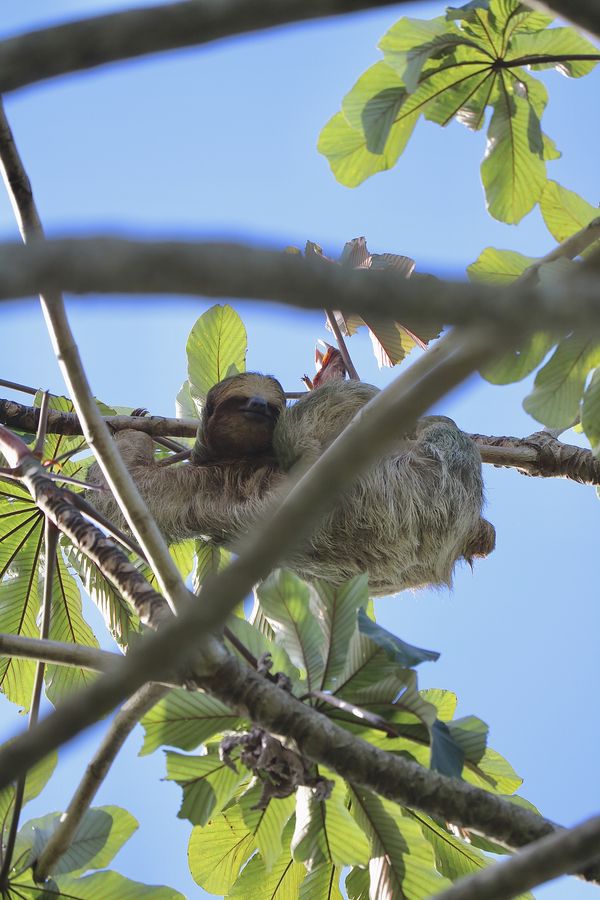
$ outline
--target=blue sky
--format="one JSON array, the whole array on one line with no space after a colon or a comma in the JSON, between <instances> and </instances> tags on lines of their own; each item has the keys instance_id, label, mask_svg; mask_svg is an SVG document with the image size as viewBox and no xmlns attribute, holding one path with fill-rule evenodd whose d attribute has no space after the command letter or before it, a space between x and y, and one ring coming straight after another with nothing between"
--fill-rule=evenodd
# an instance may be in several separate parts
<instances>
[{"instance_id":1,"label":"blue sky","mask_svg":"<svg viewBox=\"0 0 600 900\"><path fill-rule=\"evenodd\" d=\"M399 166L352 191L337 184L315 146L319 131L358 76L379 57L375 43L400 15L430 17L443 11L442 4L426 3L273 31L67 77L7 96L5 106L33 184L45 227L50 235L114 232L129 235L236 238L277 247L314 240L336 256L346 240L365 234L372 251L411 254L419 270L458 276L489 245L537 255L554 246L536 210L516 228L492 220L485 211L478 170L486 139L453 123L446 130L421 122ZM490 724L490 742L524 778L522 793L550 818L568 825L598 811L600 787L596 767L600 729L594 711L600 665L597 644L600 631L595 566L599 510L594 490L560 480L532 479L486 466L487 516L498 529L498 548L489 559L457 572L454 589L406 594L376 602L379 622L410 642L441 651L440 661L420 668L420 685L456 690L461 714L476 714ZM72 322L95 393L107 402L144 406L158 414L173 414L175 394L185 376L185 340L194 321L211 303L199 300L89 297L69 301ZM180 790L159 780L165 772L161 753L136 761L141 736L136 732L100 793L98 803L121 803L140 819L142 827L119 855L114 867L140 881L171 884L190 898L205 896L186 872L187 823L175 819ZM564 155L549 167L550 175L594 204L598 201L597 152L599 71L579 81L546 74L551 99L543 124ZM300 376L311 369L315 340L327 337L322 316L272 306L235 302L250 332L249 368L275 373L289 391L301 389ZM59 392L64 388L34 300L1 305L2 377ZM438 406L469 432L527 435L538 427L520 408L527 384L498 388L475 378ZM31 0L2 9L2 36L59 20L121 7L116 3ZM64 808L105 724L62 753L61 769L41 799L27 808L26 817ZM384 386L396 373L377 370L366 335L354 337L349 347L363 379ZM592 897L595 888L567 879L535 892L548 900ZM16 232L9 203L0 195L0 236L13 239ZM21 728L22 718L2 700L0 716L6 736Z\"/></svg>"}]
</instances>

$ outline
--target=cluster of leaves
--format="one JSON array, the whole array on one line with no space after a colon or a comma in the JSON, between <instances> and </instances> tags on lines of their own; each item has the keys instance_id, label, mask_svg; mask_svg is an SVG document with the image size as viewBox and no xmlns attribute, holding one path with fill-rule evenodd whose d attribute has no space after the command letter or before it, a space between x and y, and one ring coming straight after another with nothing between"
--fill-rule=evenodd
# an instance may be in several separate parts
<instances>
[{"instance_id":1,"label":"cluster of leaves","mask_svg":"<svg viewBox=\"0 0 600 900\"><path fill-rule=\"evenodd\" d=\"M595 336L581 332L571 332L561 336L538 332L509 354L489 365L481 373L493 384L504 384L519 381L538 368L549 352L553 350L551 357L538 371L532 392L523 400L526 411L546 426L561 431L575 425L583 430L595 451L600 450L600 344ZM552 181L548 181L540 199L540 207L546 226L555 239L560 243L598 219L598 210L575 193ZM508 250L500 250L488 247L468 269L471 279L508 284L539 263L538 259ZM563 277L569 277L577 263L566 258L539 265L536 275L542 285L558 285Z\"/></svg>"},{"instance_id":2,"label":"cluster of leaves","mask_svg":"<svg viewBox=\"0 0 600 900\"><path fill-rule=\"evenodd\" d=\"M483 850L504 851L475 837L468 844L443 824L347 783L321 765L314 772L334 782L332 797L320 801L311 789L300 787L294 796L270 800L266 809L256 808L264 786L239 764L234 772L220 757L219 742L225 733L246 731L251 725L212 697L178 690L172 692L144 717L146 754L166 743L188 752L203 744L201 756L167 751L167 778L180 784L184 795L179 816L193 823L188 855L192 876L206 891L227 897L286 898L343 897L340 885L342 870L351 867L344 885L349 898L371 897L376 888L388 896L422 898L434 894L453 880L489 864ZM506 761L486 745L487 725L475 717L453 719L457 697L443 690L418 691L414 665L436 659L438 654L408 645L374 623L364 576L336 589L324 583L309 586L287 571L278 571L260 586L251 623L237 619L231 627L235 634L257 658L271 652L274 670L286 674L295 695L304 698L325 716L374 745L502 795L513 794L521 781Z\"/></svg>"},{"instance_id":3,"label":"cluster of leaves","mask_svg":"<svg viewBox=\"0 0 600 900\"><path fill-rule=\"evenodd\" d=\"M488 106L492 110L481 174L489 212L499 220L515 224L538 203L546 183L546 161L560 156L552 140L542 132L541 118L548 99L545 85L525 70L555 68L572 78L588 74L600 58L597 48L571 28L548 28L552 19L513 0L475 0L458 9L448 8L446 15L427 21L403 17L386 33L378 45L385 58L366 71L343 100L342 109L323 127L318 148L328 159L336 179L353 188L373 174L392 167L406 147L419 116L443 126L455 119L474 131L482 128Z\"/></svg>"}]
</instances>

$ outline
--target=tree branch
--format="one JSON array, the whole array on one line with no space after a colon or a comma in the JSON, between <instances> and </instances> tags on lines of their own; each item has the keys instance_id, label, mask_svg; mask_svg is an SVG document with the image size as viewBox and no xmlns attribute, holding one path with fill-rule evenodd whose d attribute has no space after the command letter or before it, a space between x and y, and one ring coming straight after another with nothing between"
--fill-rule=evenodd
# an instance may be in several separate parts
<instances>
[{"instance_id":1,"label":"tree branch","mask_svg":"<svg viewBox=\"0 0 600 900\"><path fill-rule=\"evenodd\" d=\"M508 286L477 282L437 280L434 293L426 280L405 278L391 269L355 270L338 266L326 266L298 255L234 244L174 241L138 242L124 239L101 237L93 238L49 240L24 247L13 243L0 244L0 299L30 296L40 291L66 290L74 294L94 293L155 295L168 294L266 300L311 309L334 308L349 313L364 313L423 324L488 325L512 329L539 328L561 332L573 328L600 329L600 301L597 275L583 263L572 276L551 289L526 281Z\"/></svg>"},{"instance_id":2,"label":"tree branch","mask_svg":"<svg viewBox=\"0 0 600 900\"><path fill-rule=\"evenodd\" d=\"M148 684L142 687L122 707L115 717L101 744L88 765L86 771L57 827L48 840L34 866L34 879L39 882L45 882L55 866L69 847L80 824L124 743L142 717L160 700L169 692L169 688L159 684Z\"/></svg>"},{"instance_id":3,"label":"tree branch","mask_svg":"<svg viewBox=\"0 0 600 900\"><path fill-rule=\"evenodd\" d=\"M585 484L600 485L600 460L590 450L563 443L546 432L539 432L523 438L474 434L470 435L479 447L483 462L496 466L516 468L524 474L545 477L563 477ZM121 415L103 418L112 431L127 429L143 431L154 437L168 435L182 437L195 437L198 425L196 419L174 419L157 416L131 417ZM34 432L37 425L38 409L0 398L0 423L19 430ZM49 410L47 432L67 435L82 434L82 428L76 414Z\"/></svg>"},{"instance_id":4,"label":"tree branch","mask_svg":"<svg viewBox=\"0 0 600 900\"><path fill-rule=\"evenodd\" d=\"M101 650L97 648L36 638L31 638L18 635L0 633L0 655L10 657L37 660L57 665L73 666L80 667L94 671L112 671L122 658L121 654Z\"/></svg>"},{"instance_id":5,"label":"tree branch","mask_svg":"<svg viewBox=\"0 0 600 900\"><path fill-rule=\"evenodd\" d=\"M103 15L19 35L0 43L0 94L58 75L97 67L104 64L164 51L203 44L224 38L299 21L351 13L398 4L408 0L259 0L195 0L191 3L184 1Z\"/></svg>"},{"instance_id":6,"label":"tree branch","mask_svg":"<svg viewBox=\"0 0 600 900\"><path fill-rule=\"evenodd\" d=\"M39 290L41 306L57 360L82 425L86 440L95 453L101 468L129 524L143 549L170 606L174 611L189 602L189 595L160 532L122 460L94 400L68 320L62 294L57 289L46 292ZM3 106L0 101L0 164L8 194L11 201L23 240L26 245L44 246L44 232L33 196L30 182L17 149Z\"/></svg>"},{"instance_id":7,"label":"tree branch","mask_svg":"<svg viewBox=\"0 0 600 900\"><path fill-rule=\"evenodd\" d=\"M473 875L461 879L453 886L437 895L438 900L507 900L561 875L583 868L593 859L597 859L600 843L600 816L588 820L575 828L559 831L535 842L505 862L498 862Z\"/></svg>"}]
</instances>

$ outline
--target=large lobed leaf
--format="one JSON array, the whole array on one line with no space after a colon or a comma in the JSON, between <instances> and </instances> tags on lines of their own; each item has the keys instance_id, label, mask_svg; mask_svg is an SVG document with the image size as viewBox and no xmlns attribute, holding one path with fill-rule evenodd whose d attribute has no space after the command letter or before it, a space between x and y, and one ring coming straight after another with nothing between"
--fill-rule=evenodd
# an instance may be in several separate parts
<instances>
[{"instance_id":1,"label":"large lobed leaf","mask_svg":"<svg viewBox=\"0 0 600 900\"><path fill-rule=\"evenodd\" d=\"M353 188L375 173L392 167L404 150L420 115L443 126L455 118L473 131L482 127L487 109L492 108L485 159L482 165L482 177L489 213L503 221L517 223L539 201L546 181L545 161L559 155L551 139L542 132L540 120L548 97L544 85L523 69L524 64L536 68L557 67L563 74L578 77L590 71L600 58L596 48L570 28L547 28L552 20L521 5L517 0L482 0L447 12L446 16L427 21L402 18L384 36L379 45L385 58L366 71L343 100L342 110L323 127L317 148L327 157L337 180Z\"/></svg>"}]
</instances>

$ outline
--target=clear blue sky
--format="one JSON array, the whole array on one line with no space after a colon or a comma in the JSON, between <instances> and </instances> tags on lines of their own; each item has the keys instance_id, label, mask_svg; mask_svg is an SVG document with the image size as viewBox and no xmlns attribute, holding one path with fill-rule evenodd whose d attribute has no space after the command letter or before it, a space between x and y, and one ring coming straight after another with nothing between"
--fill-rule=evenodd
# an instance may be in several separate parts
<instances>
[{"instance_id":1,"label":"clear blue sky","mask_svg":"<svg viewBox=\"0 0 600 900\"><path fill-rule=\"evenodd\" d=\"M315 148L318 132L358 76L377 58L376 41L401 14L428 17L441 13L443 4L426 3L269 32L64 78L8 96L5 104L50 235L114 232L129 235L228 236L280 247L315 240L334 256L348 239L365 234L371 249L412 255L421 271L460 275L486 245L515 249L531 255L546 253L553 243L536 211L515 228L493 221L485 212L478 168L485 140L453 124L445 130L422 122L399 166L353 191L338 185ZM521 792L551 818L568 826L599 810L598 748L600 736L594 698L600 672L598 645L600 626L596 565L599 506L593 490L564 481L533 479L486 467L488 517L498 529L498 547L489 559L457 573L454 589L406 594L377 602L378 621L407 640L442 652L439 662L421 667L419 683L457 691L460 714L477 714L491 725L490 745L506 756L525 781ZM167 297L162 300L84 298L68 303L72 321L95 393L107 402L144 406L158 414L173 414L175 395L185 375L185 340L192 323L210 304ZM175 886L190 898L205 896L187 873L186 848L190 825L175 818L180 790L159 780L165 772L161 753L135 760L141 741L137 731L99 794L98 802L123 804L143 823L113 866L134 879ZM598 73L577 82L547 74L551 100L543 124L564 154L549 166L552 176L593 203L598 202ZM301 389L300 376L311 369L315 340L326 336L322 316L236 302L250 333L249 368L272 371L290 390ZM1 305L2 377L59 392L63 386L34 300ZM439 406L467 431L525 436L537 427L519 406L527 385L496 388L476 378ZM4 4L2 34L121 6L113 1L31 0L25 4ZM43 796L26 810L26 817L64 808L105 724L62 753L62 767ZM377 370L366 335L351 341L351 350L362 378L384 386L395 373ZM594 896L595 888L567 879L535 893L547 900L576 900ZM0 703L3 734L14 734L23 721L4 700ZM9 203L0 195L0 237L16 236Z\"/></svg>"}]
</instances>

